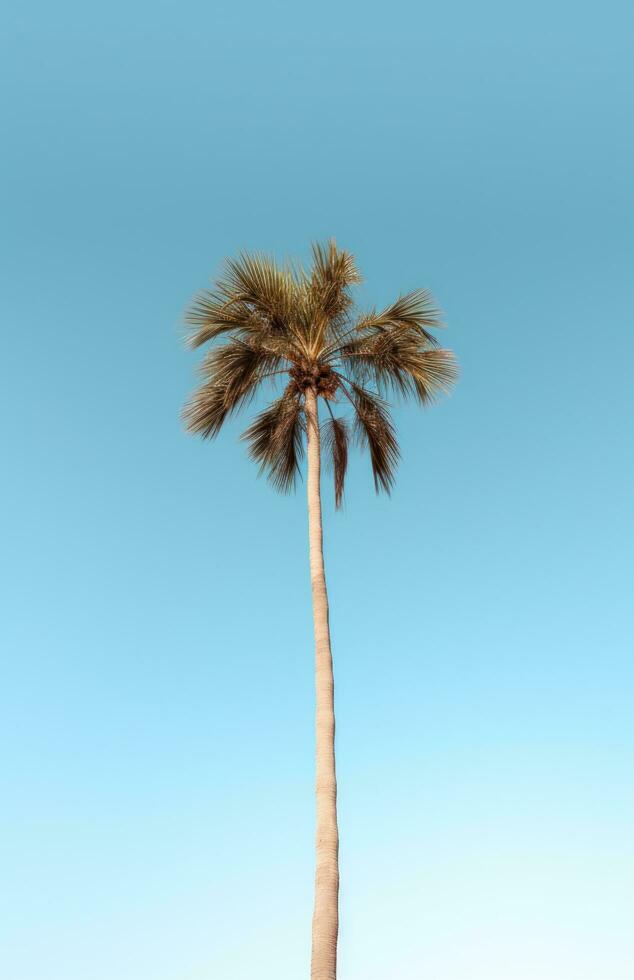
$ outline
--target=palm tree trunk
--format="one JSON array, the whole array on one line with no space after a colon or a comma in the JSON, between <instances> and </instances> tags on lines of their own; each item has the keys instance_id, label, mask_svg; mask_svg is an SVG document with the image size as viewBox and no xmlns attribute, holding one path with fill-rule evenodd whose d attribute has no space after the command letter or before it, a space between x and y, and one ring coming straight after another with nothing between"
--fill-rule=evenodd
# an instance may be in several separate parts
<instances>
[{"instance_id":1,"label":"palm tree trunk","mask_svg":"<svg viewBox=\"0 0 634 980\"><path fill-rule=\"evenodd\" d=\"M320 445L317 398L313 390L307 389L305 393L307 432L307 482L310 566L315 641L316 725L316 867L312 943L311 980L336 980L339 875L338 856L337 793L334 742L335 736L334 685L330 639L328 601L324 571L320 482Z\"/></svg>"}]
</instances>

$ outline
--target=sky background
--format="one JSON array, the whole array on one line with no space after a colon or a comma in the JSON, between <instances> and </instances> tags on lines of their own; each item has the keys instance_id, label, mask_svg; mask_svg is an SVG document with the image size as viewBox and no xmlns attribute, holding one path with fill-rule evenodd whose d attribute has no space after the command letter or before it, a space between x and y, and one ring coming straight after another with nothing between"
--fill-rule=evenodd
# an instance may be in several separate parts
<instances>
[{"instance_id":1,"label":"sky background","mask_svg":"<svg viewBox=\"0 0 634 980\"><path fill-rule=\"evenodd\" d=\"M633 329L634 14L630 3L320 3L25 3L4 9L0 57L2 101L2 449L1 924L2 974L11 980L291 980L308 975L313 863L313 658L304 492L279 498L247 459L236 421L211 446L183 433L178 413L193 385L196 357L181 346L181 311L227 256L243 248L307 257L310 240L332 237L355 254L366 278L359 302L383 304L401 291L428 285L447 314L446 344L458 353L463 377L454 395L429 411L396 409L404 457L392 500L374 497L367 458L354 458L344 513L335 514L325 486L325 534L337 691L342 887L341 980L630 980L634 972L634 752L631 588L634 469L631 450Z\"/></svg>"}]
</instances>

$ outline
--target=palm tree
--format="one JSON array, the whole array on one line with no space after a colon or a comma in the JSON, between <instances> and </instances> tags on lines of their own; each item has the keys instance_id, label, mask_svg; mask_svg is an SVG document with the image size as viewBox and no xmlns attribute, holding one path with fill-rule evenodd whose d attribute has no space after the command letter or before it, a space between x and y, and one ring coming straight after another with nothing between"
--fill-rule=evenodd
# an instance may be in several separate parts
<instances>
[{"instance_id":1,"label":"palm tree","mask_svg":"<svg viewBox=\"0 0 634 980\"><path fill-rule=\"evenodd\" d=\"M456 380L456 365L451 351L440 348L430 330L441 326L439 313L426 289L408 293L381 311L356 312L350 289L361 281L353 256L332 243L313 246L309 271L296 264L279 265L265 256L246 254L226 262L224 272L212 290L200 293L186 315L191 348L212 344L201 365L203 381L183 410L187 429L208 438L216 436L229 415L251 402L263 382L284 383L282 393L258 414L244 434L251 455L279 491L291 491L298 477L306 441L309 550L315 641L316 715L316 862L311 971L311 980L336 980L339 881L334 696L328 601L324 570L320 481L322 446L333 466L336 507L341 506L351 437L369 451L376 490L390 493L400 452L385 395L413 396L422 406L430 403ZM334 414L333 407L347 409L349 418ZM319 421L320 399L325 407L325 421Z\"/></svg>"}]
</instances>

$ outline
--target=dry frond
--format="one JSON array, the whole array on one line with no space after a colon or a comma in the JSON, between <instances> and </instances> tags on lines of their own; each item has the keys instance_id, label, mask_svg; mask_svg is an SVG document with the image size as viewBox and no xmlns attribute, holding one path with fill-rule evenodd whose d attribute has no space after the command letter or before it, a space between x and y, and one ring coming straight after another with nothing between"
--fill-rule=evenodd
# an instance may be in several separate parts
<instances>
[{"instance_id":1,"label":"dry frond","mask_svg":"<svg viewBox=\"0 0 634 980\"><path fill-rule=\"evenodd\" d=\"M304 455L303 438L305 427L301 401L294 383L289 383L282 396L257 416L242 436L249 444L249 456L260 464L260 472L266 472L273 485L283 493L291 490L300 471L299 464Z\"/></svg>"},{"instance_id":2,"label":"dry frond","mask_svg":"<svg viewBox=\"0 0 634 980\"><path fill-rule=\"evenodd\" d=\"M437 307L429 290L425 289L419 289L403 295L392 304L379 312L373 310L361 317L357 325L357 331L362 332L368 330L374 331L394 327L409 327L420 332L425 338L429 345L437 345L437 340L428 330L443 328L442 314Z\"/></svg>"},{"instance_id":3,"label":"dry frond","mask_svg":"<svg viewBox=\"0 0 634 980\"><path fill-rule=\"evenodd\" d=\"M307 293L313 328L311 334L319 342L335 340L346 323L348 315L353 306L353 299L349 289L362 281L354 259L350 253L338 249L333 239L325 246L315 242L312 247L313 259L312 271L307 283Z\"/></svg>"},{"instance_id":4,"label":"dry frond","mask_svg":"<svg viewBox=\"0 0 634 980\"><path fill-rule=\"evenodd\" d=\"M230 407L227 397L227 389L213 381L200 386L194 393L183 409L182 418L188 431L200 435L204 438L212 438L217 435L230 412Z\"/></svg>"},{"instance_id":5,"label":"dry frond","mask_svg":"<svg viewBox=\"0 0 634 980\"><path fill-rule=\"evenodd\" d=\"M233 335L227 342L209 351L199 369L206 381L194 394L184 409L183 416L187 430L213 438L219 431L227 417L253 398L261 381L279 369L284 360L281 356L253 340L243 341Z\"/></svg>"},{"instance_id":6,"label":"dry frond","mask_svg":"<svg viewBox=\"0 0 634 980\"><path fill-rule=\"evenodd\" d=\"M396 468L400 455L394 428L388 407L382 399L362 386L350 382L351 396L356 411L354 422L355 434L360 445L369 449L376 492L382 489L389 494L394 483Z\"/></svg>"},{"instance_id":7,"label":"dry frond","mask_svg":"<svg viewBox=\"0 0 634 980\"><path fill-rule=\"evenodd\" d=\"M334 476L335 500L335 505L338 510L341 506L343 501L344 486L348 460L348 450L349 436L348 425L344 419L332 417L322 424L321 430L326 462L332 468Z\"/></svg>"},{"instance_id":8,"label":"dry frond","mask_svg":"<svg viewBox=\"0 0 634 980\"><path fill-rule=\"evenodd\" d=\"M254 311L245 304L235 299L230 300L215 292L205 290L198 293L191 306L186 312L184 319L186 325L192 329L186 343L189 347L196 348L230 331L245 331L249 332Z\"/></svg>"},{"instance_id":9,"label":"dry frond","mask_svg":"<svg viewBox=\"0 0 634 980\"><path fill-rule=\"evenodd\" d=\"M225 278L219 282L219 289L229 297L237 298L263 319L268 329L283 336L292 336L291 327L297 313L298 302L301 302L301 287L294 277L290 269L278 266L273 259L257 254L253 255L243 254L236 259L227 260L225 268Z\"/></svg>"},{"instance_id":10,"label":"dry frond","mask_svg":"<svg viewBox=\"0 0 634 980\"><path fill-rule=\"evenodd\" d=\"M406 326L393 326L370 332L348 343L339 351L339 355L347 370L360 384L373 383L381 394L397 393L404 396L413 395L423 404L431 404L439 394L449 391L457 376L457 367L453 354L448 350L428 346L425 338L419 330Z\"/></svg>"}]
</instances>

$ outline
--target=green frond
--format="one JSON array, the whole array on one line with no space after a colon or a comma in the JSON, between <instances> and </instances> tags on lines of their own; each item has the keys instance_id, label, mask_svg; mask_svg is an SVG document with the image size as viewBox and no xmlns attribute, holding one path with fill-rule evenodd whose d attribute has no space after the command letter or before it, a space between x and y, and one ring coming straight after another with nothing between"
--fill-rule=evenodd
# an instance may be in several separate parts
<instances>
[{"instance_id":1,"label":"green frond","mask_svg":"<svg viewBox=\"0 0 634 980\"><path fill-rule=\"evenodd\" d=\"M273 485L282 492L289 492L294 486L297 476L300 472L300 462L304 455L303 438L305 427L302 402L294 383L290 383L285 390L283 395L257 416L242 436L249 444L249 456L260 464L260 472L266 472Z\"/></svg>"},{"instance_id":2,"label":"green frond","mask_svg":"<svg viewBox=\"0 0 634 980\"><path fill-rule=\"evenodd\" d=\"M380 397L362 386L349 381L348 386L351 391L351 399L355 408L354 428L358 443L369 450L376 492L383 490L389 494L394 484L396 467L400 456L400 452L388 406Z\"/></svg>"},{"instance_id":3,"label":"green frond","mask_svg":"<svg viewBox=\"0 0 634 980\"><path fill-rule=\"evenodd\" d=\"M332 417L321 424L322 443L324 448L326 463L332 470L334 475L335 505L338 510L341 506L343 501L344 486L348 460L349 429L345 419Z\"/></svg>"}]
</instances>

